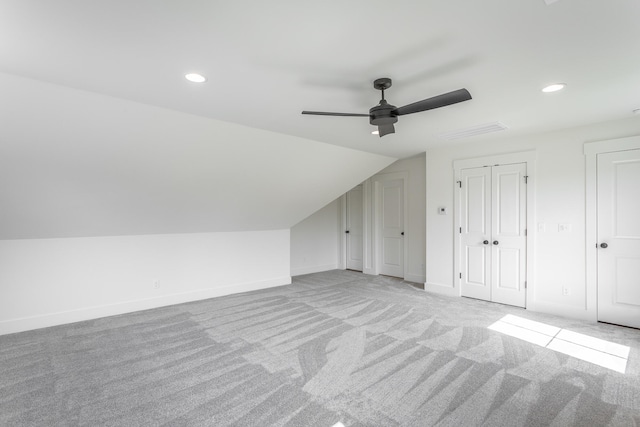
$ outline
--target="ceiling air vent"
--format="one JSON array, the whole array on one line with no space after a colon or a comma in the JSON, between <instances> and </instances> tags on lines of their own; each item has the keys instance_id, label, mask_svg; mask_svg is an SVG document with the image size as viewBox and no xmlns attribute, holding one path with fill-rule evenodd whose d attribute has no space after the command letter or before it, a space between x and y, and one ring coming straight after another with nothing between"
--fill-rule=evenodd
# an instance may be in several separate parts
<instances>
[{"instance_id":1,"label":"ceiling air vent","mask_svg":"<svg viewBox=\"0 0 640 427\"><path fill-rule=\"evenodd\" d=\"M448 140L461 139L488 133L502 131L508 129L508 127L502 123L498 122L494 122L475 126L460 130L453 131L445 133L438 135L440 138Z\"/></svg>"}]
</instances>

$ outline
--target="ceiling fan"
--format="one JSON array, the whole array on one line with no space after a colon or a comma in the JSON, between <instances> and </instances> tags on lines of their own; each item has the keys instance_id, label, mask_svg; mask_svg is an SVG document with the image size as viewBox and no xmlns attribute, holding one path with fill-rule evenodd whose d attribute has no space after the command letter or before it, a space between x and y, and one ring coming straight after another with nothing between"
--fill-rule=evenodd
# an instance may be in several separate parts
<instances>
[{"instance_id":1,"label":"ceiling fan","mask_svg":"<svg viewBox=\"0 0 640 427\"><path fill-rule=\"evenodd\" d=\"M400 116L447 106L472 99L470 93L465 89L461 89L443 94L400 107L389 104L385 99L384 94L385 89L391 88L392 80L389 78L378 78L373 83L374 88L382 92L382 97L380 103L369 110L369 114L327 112L309 111L302 111L302 114L313 115L338 116L369 117L371 125L378 126L379 137L396 132L393 123L398 122L398 116Z\"/></svg>"}]
</instances>

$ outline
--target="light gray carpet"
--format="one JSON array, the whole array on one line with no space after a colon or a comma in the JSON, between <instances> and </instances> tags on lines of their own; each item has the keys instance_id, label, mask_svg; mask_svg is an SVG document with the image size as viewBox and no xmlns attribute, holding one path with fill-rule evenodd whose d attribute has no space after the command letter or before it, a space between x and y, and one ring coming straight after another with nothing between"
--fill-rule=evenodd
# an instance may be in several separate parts
<instances>
[{"instance_id":1,"label":"light gray carpet","mask_svg":"<svg viewBox=\"0 0 640 427\"><path fill-rule=\"evenodd\" d=\"M607 426L640 426L640 330L575 321L474 300L434 296L399 280L344 271L334 271L297 277L292 285L0 337L0 426L40 425L135 426L333 426L340 421L346 426ZM490 330L486 328L509 313L632 347L625 375Z\"/></svg>"}]
</instances>

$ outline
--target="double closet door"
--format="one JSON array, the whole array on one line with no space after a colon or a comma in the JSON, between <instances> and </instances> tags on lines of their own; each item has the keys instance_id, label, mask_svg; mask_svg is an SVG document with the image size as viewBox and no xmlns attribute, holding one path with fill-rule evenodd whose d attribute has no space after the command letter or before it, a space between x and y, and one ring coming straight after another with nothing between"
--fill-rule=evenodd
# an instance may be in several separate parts
<instances>
[{"instance_id":1,"label":"double closet door","mask_svg":"<svg viewBox=\"0 0 640 427\"><path fill-rule=\"evenodd\" d=\"M462 169L460 177L460 227L459 231L460 245L459 270L461 294L463 296L522 307L525 307L526 299L526 179L526 163L511 164Z\"/></svg>"}]
</instances>

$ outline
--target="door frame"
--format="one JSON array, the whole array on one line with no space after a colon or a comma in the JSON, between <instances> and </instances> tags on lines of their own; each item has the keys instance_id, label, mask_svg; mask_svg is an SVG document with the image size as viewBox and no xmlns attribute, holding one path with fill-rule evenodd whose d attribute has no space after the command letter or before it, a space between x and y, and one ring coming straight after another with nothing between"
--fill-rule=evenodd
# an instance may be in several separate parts
<instances>
[{"instance_id":1,"label":"door frame","mask_svg":"<svg viewBox=\"0 0 640 427\"><path fill-rule=\"evenodd\" d=\"M593 321L597 321L598 310L597 309L597 250L596 246L597 242L597 158L598 154L623 151L636 149L640 149L640 136L634 136L630 137L590 142L584 144L585 165L586 173L586 236L585 240L586 264L586 295L585 308L588 318Z\"/></svg>"},{"instance_id":2,"label":"door frame","mask_svg":"<svg viewBox=\"0 0 640 427\"><path fill-rule=\"evenodd\" d=\"M371 253L369 258L371 261L371 268L363 271L369 274L379 275L380 255L381 240L380 236L381 232L381 224L380 220L382 215L381 194L381 183L385 181L398 180L402 180L403 184L403 222L404 228L403 251L403 278L407 276L408 247L408 243L410 236L408 217L408 191L409 175L407 171L378 174L371 177L372 193L372 211L371 226L372 244L370 247ZM365 245L365 250L367 249L367 245Z\"/></svg>"},{"instance_id":3,"label":"door frame","mask_svg":"<svg viewBox=\"0 0 640 427\"><path fill-rule=\"evenodd\" d=\"M508 164L525 163L527 172L526 219L527 238L526 245L526 287L525 308L535 309L535 246L536 230L534 226L535 222L535 203L536 151L530 151L502 154L466 159L454 160L453 164L454 172L453 192L454 196L454 226L453 231L454 248L453 279L454 295L461 296L460 261L461 263L460 251L461 247L459 230L461 226L460 215L460 195L458 182L461 182L461 169Z\"/></svg>"}]
</instances>

